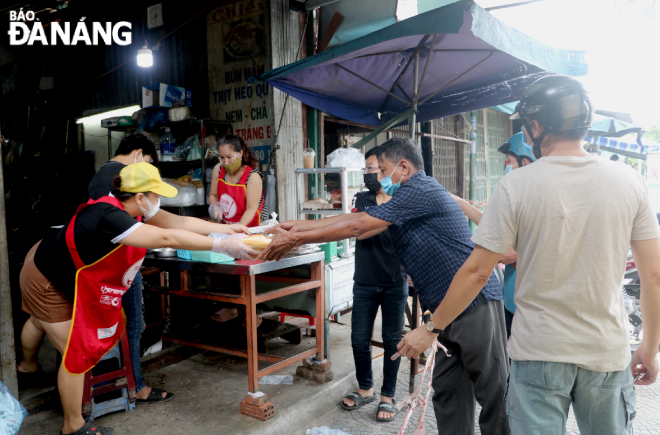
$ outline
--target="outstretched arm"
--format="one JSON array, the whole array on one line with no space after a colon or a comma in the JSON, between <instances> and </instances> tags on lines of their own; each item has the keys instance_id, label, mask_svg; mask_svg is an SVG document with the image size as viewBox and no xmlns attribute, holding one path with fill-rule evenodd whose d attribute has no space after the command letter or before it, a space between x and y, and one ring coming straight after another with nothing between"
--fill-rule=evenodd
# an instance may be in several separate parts
<instances>
[{"instance_id":1,"label":"outstretched arm","mask_svg":"<svg viewBox=\"0 0 660 435\"><path fill-rule=\"evenodd\" d=\"M160 211L146 223L149 225L164 229L180 229L203 235L207 235L213 232L218 233L227 234L244 233L250 235L248 228L242 225L235 224L231 225L219 224L203 220L198 218L181 216L170 213L160 209Z\"/></svg>"},{"instance_id":2,"label":"outstretched arm","mask_svg":"<svg viewBox=\"0 0 660 435\"><path fill-rule=\"evenodd\" d=\"M387 227L391 223L370 216L363 212L344 215L344 219L334 220L332 224L306 231L288 231L282 228L274 228L268 232L275 233L275 237L268 247L262 252L259 258L265 260L278 260L295 247L303 244L314 243L319 243L342 240L353 237L359 237L371 231Z\"/></svg>"},{"instance_id":3,"label":"outstretched arm","mask_svg":"<svg viewBox=\"0 0 660 435\"><path fill-rule=\"evenodd\" d=\"M477 245L471 254L455 275L443 300L433 314L431 319L437 329L443 329L448 325L466 309L487 283L501 254L489 250ZM404 355L409 358L416 358L423 352L431 346L437 335L431 333L422 325L404 336L398 346L398 352L393 355L392 360Z\"/></svg>"}]
</instances>

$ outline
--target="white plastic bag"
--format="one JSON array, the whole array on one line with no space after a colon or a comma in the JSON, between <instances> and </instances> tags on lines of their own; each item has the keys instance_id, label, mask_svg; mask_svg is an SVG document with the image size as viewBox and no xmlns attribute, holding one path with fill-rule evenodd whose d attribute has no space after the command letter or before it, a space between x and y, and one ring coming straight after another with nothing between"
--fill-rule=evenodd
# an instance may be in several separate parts
<instances>
[{"instance_id":1,"label":"white plastic bag","mask_svg":"<svg viewBox=\"0 0 660 435\"><path fill-rule=\"evenodd\" d=\"M339 148L327 156L327 163L326 167L341 168L341 167L350 168L365 168L365 157L361 152L354 148Z\"/></svg>"},{"instance_id":2,"label":"white plastic bag","mask_svg":"<svg viewBox=\"0 0 660 435\"><path fill-rule=\"evenodd\" d=\"M28 412L18 400L12 396L7 387L0 381L0 434L7 435L15 435L17 434L24 419L27 416Z\"/></svg>"},{"instance_id":3,"label":"white plastic bag","mask_svg":"<svg viewBox=\"0 0 660 435\"><path fill-rule=\"evenodd\" d=\"M171 198L161 197L161 205L165 207L175 207L192 206L197 203L198 196L198 192L196 187L192 185L185 185L183 188L173 183L167 183L176 188L178 193L175 197Z\"/></svg>"},{"instance_id":4,"label":"white plastic bag","mask_svg":"<svg viewBox=\"0 0 660 435\"><path fill-rule=\"evenodd\" d=\"M279 224L279 222L277 220L277 213L273 212L270 216L270 219L267 220L262 222L261 225L262 226L274 226Z\"/></svg>"}]
</instances>

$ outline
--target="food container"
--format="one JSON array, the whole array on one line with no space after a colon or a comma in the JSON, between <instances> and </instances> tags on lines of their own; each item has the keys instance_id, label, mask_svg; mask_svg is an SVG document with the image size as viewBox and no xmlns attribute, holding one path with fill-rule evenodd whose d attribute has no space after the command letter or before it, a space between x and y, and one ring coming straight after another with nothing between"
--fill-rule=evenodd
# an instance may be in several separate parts
<instances>
[{"instance_id":1,"label":"food container","mask_svg":"<svg viewBox=\"0 0 660 435\"><path fill-rule=\"evenodd\" d=\"M157 249L153 249L153 252L156 258L167 258L176 257L177 255L177 250L172 248L159 248Z\"/></svg>"},{"instance_id":2,"label":"food container","mask_svg":"<svg viewBox=\"0 0 660 435\"><path fill-rule=\"evenodd\" d=\"M177 249L177 255L179 258L188 260L192 260L192 251L187 250L183 250Z\"/></svg>"},{"instance_id":3,"label":"food container","mask_svg":"<svg viewBox=\"0 0 660 435\"><path fill-rule=\"evenodd\" d=\"M193 261L198 261L210 263L218 263L233 262L234 258L231 257L224 254L219 253L215 253L211 251L191 251Z\"/></svg>"},{"instance_id":4,"label":"food container","mask_svg":"<svg viewBox=\"0 0 660 435\"><path fill-rule=\"evenodd\" d=\"M306 148L303 152L303 165L305 169L311 169L315 167L315 158L316 154L314 150L311 148Z\"/></svg>"}]
</instances>

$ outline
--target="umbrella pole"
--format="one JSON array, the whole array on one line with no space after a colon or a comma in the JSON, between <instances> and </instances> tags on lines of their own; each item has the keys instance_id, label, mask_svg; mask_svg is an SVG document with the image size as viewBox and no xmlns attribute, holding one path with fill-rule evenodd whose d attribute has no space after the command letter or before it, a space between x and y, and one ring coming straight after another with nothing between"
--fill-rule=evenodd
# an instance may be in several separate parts
<instances>
[{"instance_id":1,"label":"umbrella pole","mask_svg":"<svg viewBox=\"0 0 660 435\"><path fill-rule=\"evenodd\" d=\"M419 79L418 75L419 71L419 50L415 54L413 73L413 104L411 113L409 119L409 133L410 137L414 142L416 139L416 119L417 103L419 96Z\"/></svg>"}]
</instances>

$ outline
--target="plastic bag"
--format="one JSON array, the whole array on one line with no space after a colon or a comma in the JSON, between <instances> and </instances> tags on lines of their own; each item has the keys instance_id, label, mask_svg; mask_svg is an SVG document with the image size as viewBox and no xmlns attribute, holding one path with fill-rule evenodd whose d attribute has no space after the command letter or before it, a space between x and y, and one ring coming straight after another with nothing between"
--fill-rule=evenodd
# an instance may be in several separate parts
<instances>
[{"instance_id":1,"label":"plastic bag","mask_svg":"<svg viewBox=\"0 0 660 435\"><path fill-rule=\"evenodd\" d=\"M327 158L327 163L326 167L341 168L341 167L348 168L365 168L365 159L363 154L355 148L339 148L331 153Z\"/></svg>"},{"instance_id":2,"label":"plastic bag","mask_svg":"<svg viewBox=\"0 0 660 435\"><path fill-rule=\"evenodd\" d=\"M277 213L273 212L270 216L270 219L267 220L263 222L262 221L260 226L272 226L279 225L279 223L277 220Z\"/></svg>"},{"instance_id":3,"label":"plastic bag","mask_svg":"<svg viewBox=\"0 0 660 435\"><path fill-rule=\"evenodd\" d=\"M198 198L198 192L196 187L192 185L185 185L182 187L170 182L167 183L176 188L178 192L176 196L172 198L161 197L161 205L165 207L176 207L191 206L197 204Z\"/></svg>"},{"instance_id":4,"label":"plastic bag","mask_svg":"<svg viewBox=\"0 0 660 435\"><path fill-rule=\"evenodd\" d=\"M189 173L190 174L193 180L201 180L202 178L203 173L202 168L197 168L199 169L190 170Z\"/></svg>"},{"instance_id":5,"label":"plastic bag","mask_svg":"<svg viewBox=\"0 0 660 435\"><path fill-rule=\"evenodd\" d=\"M175 149L175 155L177 158L186 159L189 155L195 144L198 144L198 135L195 135L185 140L186 141Z\"/></svg>"},{"instance_id":6,"label":"plastic bag","mask_svg":"<svg viewBox=\"0 0 660 435\"><path fill-rule=\"evenodd\" d=\"M0 434L7 435L15 435L17 434L24 419L27 416L28 412L18 400L12 396L7 387L0 381Z\"/></svg>"},{"instance_id":7,"label":"plastic bag","mask_svg":"<svg viewBox=\"0 0 660 435\"><path fill-rule=\"evenodd\" d=\"M201 160L202 156L201 146L200 146L199 142L196 142L192 147L186 159L188 161L192 161Z\"/></svg>"},{"instance_id":8,"label":"plastic bag","mask_svg":"<svg viewBox=\"0 0 660 435\"><path fill-rule=\"evenodd\" d=\"M157 124L164 123L168 121L167 109L160 110L155 110L147 112L145 115L136 131L152 131Z\"/></svg>"}]
</instances>

